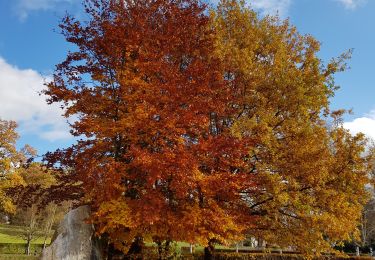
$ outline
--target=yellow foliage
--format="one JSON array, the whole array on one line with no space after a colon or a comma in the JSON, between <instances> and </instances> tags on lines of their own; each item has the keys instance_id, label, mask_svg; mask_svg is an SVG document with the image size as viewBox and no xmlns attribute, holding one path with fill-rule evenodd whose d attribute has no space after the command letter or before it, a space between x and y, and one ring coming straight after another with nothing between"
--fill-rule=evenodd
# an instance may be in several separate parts
<instances>
[{"instance_id":1,"label":"yellow foliage","mask_svg":"<svg viewBox=\"0 0 375 260\"><path fill-rule=\"evenodd\" d=\"M248 136L254 138L254 147L249 153L257 181L258 189L249 195L252 202L249 207L250 212L259 217L255 228L248 231L252 236L262 238L271 244L282 246L293 246L304 252L319 252L332 250L331 245L350 238L357 233L357 226L363 206L368 197L365 187L370 181L368 177L372 155L363 156L365 141L361 135L352 136L337 123L340 114L332 113L333 127L329 122L329 100L336 88L333 83L333 74L345 67L345 60L350 54L344 54L324 68L316 54L320 49L318 41L310 36L300 35L288 21L282 21L274 17L259 18L255 12L245 7L244 2L232 0L222 0L217 9L211 11L211 24L215 31L216 40L215 57L222 61L228 74L228 79L234 87L240 86L238 107L242 108L231 129L233 135L240 138Z\"/></svg>"}]
</instances>

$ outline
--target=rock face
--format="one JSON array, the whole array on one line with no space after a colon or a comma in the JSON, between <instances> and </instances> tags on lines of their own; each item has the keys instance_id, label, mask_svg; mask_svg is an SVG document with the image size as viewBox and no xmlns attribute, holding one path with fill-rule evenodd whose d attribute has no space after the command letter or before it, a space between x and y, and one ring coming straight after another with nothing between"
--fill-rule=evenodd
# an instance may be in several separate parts
<instances>
[{"instance_id":1,"label":"rock face","mask_svg":"<svg viewBox=\"0 0 375 260\"><path fill-rule=\"evenodd\" d=\"M89 224L85 223L85 219L89 217L90 213L90 208L87 206L82 206L71 211L67 214L59 225L57 237L50 246L43 250L42 260L101 260L100 251L97 246L96 241L93 241L93 226Z\"/></svg>"}]
</instances>

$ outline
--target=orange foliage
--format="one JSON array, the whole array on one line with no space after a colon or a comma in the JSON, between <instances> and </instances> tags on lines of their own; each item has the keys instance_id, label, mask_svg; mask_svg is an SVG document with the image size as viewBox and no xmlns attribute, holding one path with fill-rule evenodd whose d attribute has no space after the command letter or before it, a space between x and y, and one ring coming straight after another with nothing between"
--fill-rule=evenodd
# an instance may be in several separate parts
<instances>
[{"instance_id":1,"label":"orange foliage","mask_svg":"<svg viewBox=\"0 0 375 260\"><path fill-rule=\"evenodd\" d=\"M77 47L56 69L53 80L45 92L50 103L61 102L66 109L66 116L76 115L78 119L72 126L72 134L83 138L71 147L48 156L49 162L58 163L70 170L65 175L73 185L81 185L84 195L83 202L91 204L98 234L107 234L116 247L125 252L135 237L142 236L146 239L187 241L207 245L212 238L226 243L239 239L247 232L281 246L290 245L312 251L327 250L330 244L347 238L357 229L344 212L357 219L367 195L364 189L368 159L362 157L364 142L362 136L353 137L338 125L329 129L326 123L329 113L329 99L335 91L332 74L342 69L340 60L332 62L325 70L316 56L320 44L311 37L299 35L294 27L270 17L259 20L255 14L236 1L222 1L218 9L209 15L205 5L196 0L85 0L85 10L90 19L85 23L66 15L60 26L66 39Z\"/></svg>"},{"instance_id":2,"label":"orange foliage","mask_svg":"<svg viewBox=\"0 0 375 260\"><path fill-rule=\"evenodd\" d=\"M73 126L73 135L86 137L64 153L65 164L73 167L76 181L82 182L86 201L92 205L99 233L108 233L116 243L121 233L122 242L130 242L137 233L150 238L156 235L163 239L206 243L214 238L224 241L241 238L243 229L250 227L252 218L245 210L245 201L240 200L240 191L256 186L248 172L245 158L252 143L252 138L239 138L232 135L229 126L234 109L231 105L235 99L236 90L225 82L220 61L212 57L213 39L208 17L204 14L205 6L195 1L180 0L176 1L86 1L86 12L92 17L86 25L68 16L61 23L62 31L68 41L76 44L79 50L68 54L66 61L58 65L53 81L49 84L47 93L50 102L64 102L67 108L66 116L77 114L80 118Z\"/></svg>"}]
</instances>

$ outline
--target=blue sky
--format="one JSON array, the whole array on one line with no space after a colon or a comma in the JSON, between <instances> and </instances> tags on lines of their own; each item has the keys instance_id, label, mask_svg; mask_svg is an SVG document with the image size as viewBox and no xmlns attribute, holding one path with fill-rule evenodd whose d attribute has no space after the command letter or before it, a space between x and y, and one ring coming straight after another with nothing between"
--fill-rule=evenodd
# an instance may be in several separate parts
<instances>
[{"instance_id":1,"label":"blue sky","mask_svg":"<svg viewBox=\"0 0 375 260\"><path fill-rule=\"evenodd\" d=\"M49 150L67 146L72 142L66 120L60 116L62 112L58 106L47 106L43 97L37 94L43 89L43 83L50 77L55 65L63 59L70 46L64 41L63 37L56 32L59 19L68 11L73 14L80 15L80 0L0 0L0 118L8 120L16 120L19 124L18 130L21 136L19 146L27 143L38 149L40 154L44 153ZM336 76L336 83L342 87L331 101L333 108L342 108L353 109L354 114L345 116L345 126L354 133L361 131L371 137L375 139L375 16L375 0L251 0L247 2L262 15L278 13L282 18L289 18L292 24L296 25L300 32L313 35L323 44L319 56L325 63L349 49L354 48L353 58L349 62L351 69Z\"/></svg>"}]
</instances>

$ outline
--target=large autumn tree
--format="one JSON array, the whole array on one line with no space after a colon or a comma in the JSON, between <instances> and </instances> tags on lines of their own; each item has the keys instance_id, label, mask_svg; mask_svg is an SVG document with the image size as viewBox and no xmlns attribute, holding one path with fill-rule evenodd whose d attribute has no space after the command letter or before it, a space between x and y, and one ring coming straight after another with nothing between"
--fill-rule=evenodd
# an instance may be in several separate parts
<instances>
[{"instance_id":1,"label":"large autumn tree","mask_svg":"<svg viewBox=\"0 0 375 260\"><path fill-rule=\"evenodd\" d=\"M252 217L245 211L246 201L241 201L240 191L256 186L246 170L247 166L245 158L252 143L252 138L238 138L231 134L229 118L235 109L229 104L236 98L234 88L225 82L220 61L212 56L214 49L213 31L209 25L209 19L205 13L205 6L197 1L86 1L86 11L91 19L85 24L67 15L61 23L61 29L67 40L77 46L77 51L69 53L66 60L57 66L53 81L48 86L49 102L64 102L66 109L66 116L77 115L79 119L72 126L73 135L85 137L71 148L56 153L53 157L72 170L71 178L82 184L86 202L91 204L99 233L108 234L117 247L125 249L135 237L141 236L152 239L159 243L166 240L181 240L206 244L212 239L226 240L238 238Z\"/></svg>"},{"instance_id":2,"label":"large autumn tree","mask_svg":"<svg viewBox=\"0 0 375 260\"><path fill-rule=\"evenodd\" d=\"M158 242L177 240L207 244L211 241L230 242L250 233L276 245L297 247L303 250L328 250L331 244L348 238L356 229L356 224L349 217L357 219L366 197L364 186L367 182L367 158L362 157L364 146L364 136L353 137L338 124L336 119L329 125L329 99L334 93L333 74L342 69L341 59L335 60L325 67L317 57L319 43L310 36L303 36L287 23L271 17L259 19L255 13L236 1L222 1L217 10L209 13L206 6L197 0L85 0L85 5L88 21L80 21L69 15L62 20L60 27L67 41L76 46L56 68L53 79L45 92L50 103L59 102L66 108L65 116L76 116L77 120L72 126L72 134L83 138L70 148L47 155L49 162L65 168L61 175L74 188L81 187L84 195L81 202L90 204L93 211L92 219L99 234L104 235L119 249L126 251L132 242L147 239Z\"/></svg>"}]
</instances>

